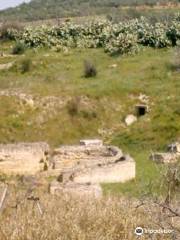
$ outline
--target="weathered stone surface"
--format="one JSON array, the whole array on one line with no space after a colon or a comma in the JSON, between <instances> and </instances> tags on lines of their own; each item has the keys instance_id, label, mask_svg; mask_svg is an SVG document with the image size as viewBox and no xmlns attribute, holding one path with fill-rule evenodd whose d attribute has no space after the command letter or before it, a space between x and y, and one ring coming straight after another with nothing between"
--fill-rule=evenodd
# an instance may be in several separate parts
<instances>
[{"instance_id":1,"label":"weathered stone surface","mask_svg":"<svg viewBox=\"0 0 180 240\"><path fill-rule=\"evenodd\" d=\"M117 162L111 164L100 166L96 166L92 168L84 169L84 171L76 172L78 173L75 172L73 176L73 181L77 183L88 183L86 182L95 183L107 183L124 182L132 179L135 178L136 171L135 166L135 162L132 158L128 157L124 157L126 158L122 161L120 160Z\"/></svg>"},{"instance_id":2,"label":"weathered stone surface","mask_svg":"<svg viewBox=\"0 0 180 240\"><path fill-rule=\"evenodd\" d=\"M63 146L59 148L54 150L54 155L52 159L54 165L55 170L59 169L60 174L58 178L60 182L67 183L68 181L72 181L85 184L89 182L94 183L101 183L124 182L129 180L135 177L135 162L130 156L124 156L120 148L113 146L109 146L101 145L103 146L93 145L88 146L82 145L78 146Z\"/></svg>"},{"instance_id":3,"label":"weathered stone surface","mask_svg":"<svg viewBox=\"0 0 180 240\"><path fill-rule=\"evenodd\" d=\"M142 93L140 93L139 97L138 97L141 102L147 104L149 103L149 96L146 95Z\"/></svg>"},{"instance_id":4,"label":"weathered stone surface","mask_svg":"<svg viewBox=\"0 0 180 240\"><path fill-rule=\"evenodd\" d=\"M46 161L47 154L49 151L49 145L46 143L41 142L39 143L24 143L10 144L4 145L6 144L0 144L0 171L5 173L8 174L33 174L39 171L43 168L42 164Z\"/></svg>"},{"instance_id":5,"label":"weathered stone surface","mask_svg":"<svg viewBox=\"0 0 180 240\"><path fill-rule=\"evenodd\" d=\"M177 160L177 155L169 152L165 153L155 153L151 154L150 159L158 163L169 163L176 162Z\"/></svg>"},{"instance_id":6,"label":"weathered stone surface","mask_svg":"<svg viewBox=\"0 0 180 240\"><path fill-rule=\"evenodd\" d=\"M63 146L59 148L54 150L54 155L52 159L53 164L54 162L54 167L55 169L64 170L68 170L70 169L75 170L100 165L104 165L115 162L117 160L123 157L123 153L122 152L119 148L112 146L97 146L91 145L93 146Z\"/></svg>"},{"instance_id":7,"label":"weathered stone surface","mask_svg":"<svg viewBox=\"0 0 180 240\"><path fill-rule=\"evenodd\" d=\"M171 152L175 153L180 154L180 142L176 142L174 143L173 143L169 145L168 146L168 151Z\"/></svg>"},{"instance_id":8,"label":"weathered stone surface","mask_svg":"<svg viewBox=\"0 0 180 240\"><path fill-rule=\"evenodd\" d=\"M167 152L159 153L160 152L153 153L150 155L150 159L153 160L158 163L172 163L177 161L180 157L180 144L179 142L175 142L173 143L168 145L167 148Z\"/></svg>"},{"instance_id":9,"label":"weathered stone surface","mask_svg":"<svg viewBox=\"0 0 180 240\"><path fill-rule=\"evenodd\" d=\"M11 63L1 64L0 65L0 70L7 70L11 68L14 64L14 62L9 62Z\"/></svg>"},{"instance_id":10,"label":"weathered stone surface","mask_svg":"<svg viewBox=\"0 0 180 240\"><path fill-rule=\"evenodd\" d=\"M49 145L45 143L19 143L17 144L0 144L0 171L10 174L34 174L42 170L46 170L47 174L58 177L57 180L63 184L68 184L74 182L81 184L110 182L124 182L135 177L135 162L130 156L125 156L119 148L114 146L96 145L84 145L62 146L52 151L50 151Z\"/></svg>"},{"instance_id":11,"label":"weathered stone surface","mask_svg":"<svg viewBox=\"0 0 180 240\"><path fill-rule=\"evenodd\" d=\"M80 145L89 146L103 146L103 141L98 139L83 139L85 140L80 140Z\"/></svg>"},{"instance_id":12,"label":"weathered stone surface","mask_svg":"<svg viewBox=\"0 0 180 240\"><path fill-rule=\"evenodd\" d=\"M137 121L137 117L131 114L132 115L128 115L125 119L125 122L127 126L129 126L133 124L133 123Z\"/></svg>"},{"instance_id":13,"label":"weathered stone surface","mask_svg":"<svg viewBox=\"0 0 180 240\"><path fill-rule=\"evenodd\" d=\"M50 185L49 190L51 194L56 195L60 195L64 194L69 195L80 197L91 197L100 198L102 195L102 188L97 184L82 184L71 182L64 184L60 183L56 181L53 181Z\"/></svg>"}]
</instances>

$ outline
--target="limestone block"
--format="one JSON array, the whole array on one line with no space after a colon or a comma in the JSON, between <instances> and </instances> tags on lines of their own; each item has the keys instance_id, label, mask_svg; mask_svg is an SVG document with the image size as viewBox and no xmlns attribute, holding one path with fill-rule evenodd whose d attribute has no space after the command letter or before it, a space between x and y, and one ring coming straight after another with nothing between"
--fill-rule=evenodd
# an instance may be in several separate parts
<instances>
[{"instance_id":1,"label":"limestone block","mask_svg":"<svg viewBox=\"0 0 180 240\"><path fill-rule=\"evenodd\" d=\"M103 141L98 139L83 139L85 140L80 140L80 145L89 146L103 146Z\"/></svg>"},{"instance_id":2,"label":"limestone block","mask_svg":"<svg viewBox=\"0 0 180 240\"><path fill-rule=\"evenodd\" d=\"M41 164L42 165L46 160L47 154L49 151L49 145L46 143L19 143L15 144L0 144L0 171L5 173L8 174L33 174L41 170L42 168Z\"/></svg>"},{"instance_id":3,"label":"limestone block","mask_svg":"<svg viewBox=\"0 0 180 240\"><path fill-rule=\"evenodd\" d=\"M14 62L9 62L11 63L1 64L0 65L0 70L7 70L11 68L14 64Z\"/></svg>"},{"instance_id":4,"label":"limestone block","mask_svg":"<svg viewBox=\"0 0 180 240\"><path fill-rule=\"evenodd\" d=\"M151 154L150 159L158 163L169 163L176 162L177 160L177 155L173 153L168 152L166 153L155 153Z\"/></svg>"},{"instance_id":5,"label":"limestone block","mask_svg":"<svg viewBox=\"0 0 180 240\"><path fill-rule=\"evenodd\" d=\"M133 124L133 123L137 121L137 117L131 114L132 115L128 115L125 119L125 122L127 126L129 126Z\"/></svg>"},{"instance_id":6,"label":"limestone block","mask_svg":"<svg viewBox=\"0 0 180 240\"><path fill-rule=\"evenodd\" d=\"M136 169L135 168L135 162L133 159L129 158L130 159L125 159L124 161L120 161L116 163L102 166L97 166L93 168L85 169L84 171L75 173L73 177L73 181L77 183L89 183L87 182L94 183L109 183L124 182L132 179L135 178Z\"/></svg>"},{"instance_id":7,"label":"limestone block","mask_svg":"<svg viewBox=\"0 0 180 240\"><path fill-rule=\"evenodd\" d=\"M173 143L169 145L168 146L168 151L171 152L175 153L180 154L180 143L178 142L174 142L176 143Z\"/></svg>"}]
</instances>

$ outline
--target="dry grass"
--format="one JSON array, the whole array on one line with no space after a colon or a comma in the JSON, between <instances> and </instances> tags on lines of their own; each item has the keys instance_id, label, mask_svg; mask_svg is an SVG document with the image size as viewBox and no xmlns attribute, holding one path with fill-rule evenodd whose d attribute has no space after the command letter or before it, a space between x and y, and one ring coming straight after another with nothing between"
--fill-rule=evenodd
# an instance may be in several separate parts
<instances>
[{"instance_id":1,"label":"dry grass","mask_svg":"<svg viewBox=\"0 0 180 240\"><path fill-rule=\"evenodd\" d=\"M171 218L167 217L170 212L164 211L163 213L161 207L148 201L148 205L145 203L136 207L140 201L121 198L107 197L100 200L71 198L70 196L63 196L57 197L41 192L35 194L40 198L41 207L43 211L43 215L41 215L33 201L28 200L25 196L26 190L18 190L11 187L0 216L0 239L3 240L127 240L137 239L134 233L134 229L138 226L151 229L158 229L163 228L168 229L177 228L177 223L176 218ZM172 239L170 235L166 234L157 234L154 239L160 239L164 240L168 239ZM150 235L145 234L143 239L152 239ZM178 230L175 235L178 240Z\"/></svg>"}]
</instances>

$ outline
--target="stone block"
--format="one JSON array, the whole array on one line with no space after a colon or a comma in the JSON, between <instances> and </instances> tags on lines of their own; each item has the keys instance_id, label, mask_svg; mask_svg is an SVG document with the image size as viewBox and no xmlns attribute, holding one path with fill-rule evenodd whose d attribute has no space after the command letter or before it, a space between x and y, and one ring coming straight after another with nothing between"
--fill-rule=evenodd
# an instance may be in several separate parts
<instances>
[{"instance_id":1,"label":"stone block","mask_svg":"<svg viewBox=\"0 0 180 240\"><path fill-rule=\"evenodd\" d=\"M85 140L80 140L80 145L89 146L103 146L103 141L98 139L83 139Z\"/></svg>"},{"instance_id":2,"label":"stone block","mask_svg":"<svg viewBox=\"0 0 180 240\"><path fill-rule=\"evenodd\" d=\"M150 159L156 162L157 163L169 163L176 162L177 160L177 155L173 153L168 152L166 153L155 153L151 154Z\"/></svg>"},{"instance_id":3,"label":"stone block","mask_svg":"<svg viewBox=\"0 0 180 240\"><path fill-rule=\"evenodd\" d=\"M129 158L130 159L126 159L123 161L118 161L117 163L105 165L103 166L97 166L93 168L85 169L84 171L75 173L73 177L73 181L77 183L89 183L87 182L94 183L108 183L125 182L135 178L136 171L136 167L135 162L133 159Z\"/></svg>"},{"instance_id":4,"label":"stone block","mask_svg":"<svg viewBox=\"0 0 180 240\"><path fill-rule=\"evenodd\" d=\"M10 144L4 145L6 144L0 144L0 171L7 174L33 174L43 169L43 164L46 160L47 156L47 154L49 151L49 145L46 143L39 142L41 143L24 143Z\"/></svg>"}]
</instances>

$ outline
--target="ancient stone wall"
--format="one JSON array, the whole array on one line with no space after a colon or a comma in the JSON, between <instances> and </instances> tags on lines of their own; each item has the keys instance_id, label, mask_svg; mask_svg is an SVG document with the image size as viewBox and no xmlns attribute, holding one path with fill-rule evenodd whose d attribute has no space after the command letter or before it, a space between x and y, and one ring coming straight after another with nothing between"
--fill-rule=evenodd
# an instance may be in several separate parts
<instances>
[{"instance_id":1,"label":"ancient stone wall","mask_svg":"<svg viewBox=\"0 0 180 240\"><path fill-rule=\"evenodd\" d=\"M125 156L122 151L118 147L112 146L108 146L97 144L97 146L93 144L94 145L67 146L63 146L57 149L55 149L53 158L54 166L55 170L60 173L59 178L60 182L65 182L72 181L78 183L101 183L124 182L132 179L136 177L135 176L136 171L135 168L135 161L129 156Z\"/></svg>"},{"instance_id":2,"label":"ancient stone wall","mask_svg":"<svg viewBox=\"0 0 180 240\"><path fill-rule=\"evenodd\" d=\"M74 171L78 169L91 167L95 166L99 164L104 165L115 162L115 161L120 159L123 158L123 154L121 150L119 148L112 146L93 146L95 145L89 146L82 146L76 145L78 146L63 146L59 148L54 150L54 155L52 159L52 162L54 162L54 168L59 170L64 169L73 169Z\"/></svg>"},{"instance_id":3,"label":"ancient stone wall","mask_svg":"<svg viewBox=\"0 0 180 240\"><path fill-rule=\"evenodd\" d=\"M174 142L176 143L173 143L167 146L167 152L157 152L153 153L150 155L150 159L156 162L157 163L172 163L177 162L180 157L180 143L178 142Z\"/></svg>"},{"instance_id":4,"label":"ancient stone wall","mask_svg":"<svg viewBox=\"0 0 180 240\"><path fill-rule=\"evenodd\" d=\"M102 144L101 141L86 140L87 144L83 144L81 140L81 145L63 146L52 151L47 143L39 142L41 143L29 143L7 144L8 145L0 144L0 172L11 174L35 174L38 172L43 171L43 167L47 164L46 173L50 175L55 171L54 175L58 177L58 181L64 184L68 184L72 183L76 184L80 187L84 186L79 184L85 184L84 188L88 188L88 183L94 184L103 183L124 182L134 178L135 176L135 161L129 156L124 155L122 151L118 147L112 146L107 146Z\"/></svg>"},{"instance_id":5,"label":"ancient stone wall","mask_svg":"<svg viewBox=\"0 0 180 240\"><path fill-rule=\"evenodd\" d=\"M135 178L136 171L135 167L135 163L133 159L129 157L128 157L124 160L120 161L101 166L97 166L92 168L88 168L74 174L73 179L74 182L81 183L88 183L86 182L93 183L110 183L121 182L125 182L134 178Z\"/></svg>"},{"instance_id":6,"label":"ancient stone wall","mask_svg":"<svg viewBox=\"0 0 180 240\"><path fill-rule=\"evenodd\" d=\"M6 144L0 144L0 172L3 172L7 174L24 174L28 173L29 174L33 174L39 171L43 168L42 164L46 161L46 158L49 151L49 145L46 143L40 142L38 143L24 143L10 144L4 145Z\"/></svg>"},{"instance_id":7,"label":"ancient stone wall","mask_svg":"<svg viewBox=\"0 0 180 240\"><path fill-rule=\"evenodd\" d=\"M5 144L0 144L0 172L3 172L7 174L17 174L24 175L28 174L32 175L46 170L46 174L51 176L54 171L57 179L50 184L50 194L65 194L76 195L81 197L85 196L90 197L98 197L102 196L102 191L100 183L124 182L133 179L135 176L135 161L129 156L124 155L122 151L118 147L102 145L102 141L87 140L80 142L80 145L66 146L62 146L52 151L47 143L40 142L38 143L20 143L3 145ZM48 169L43 169L46 163Z\"/></svg>"}]
</instances>

